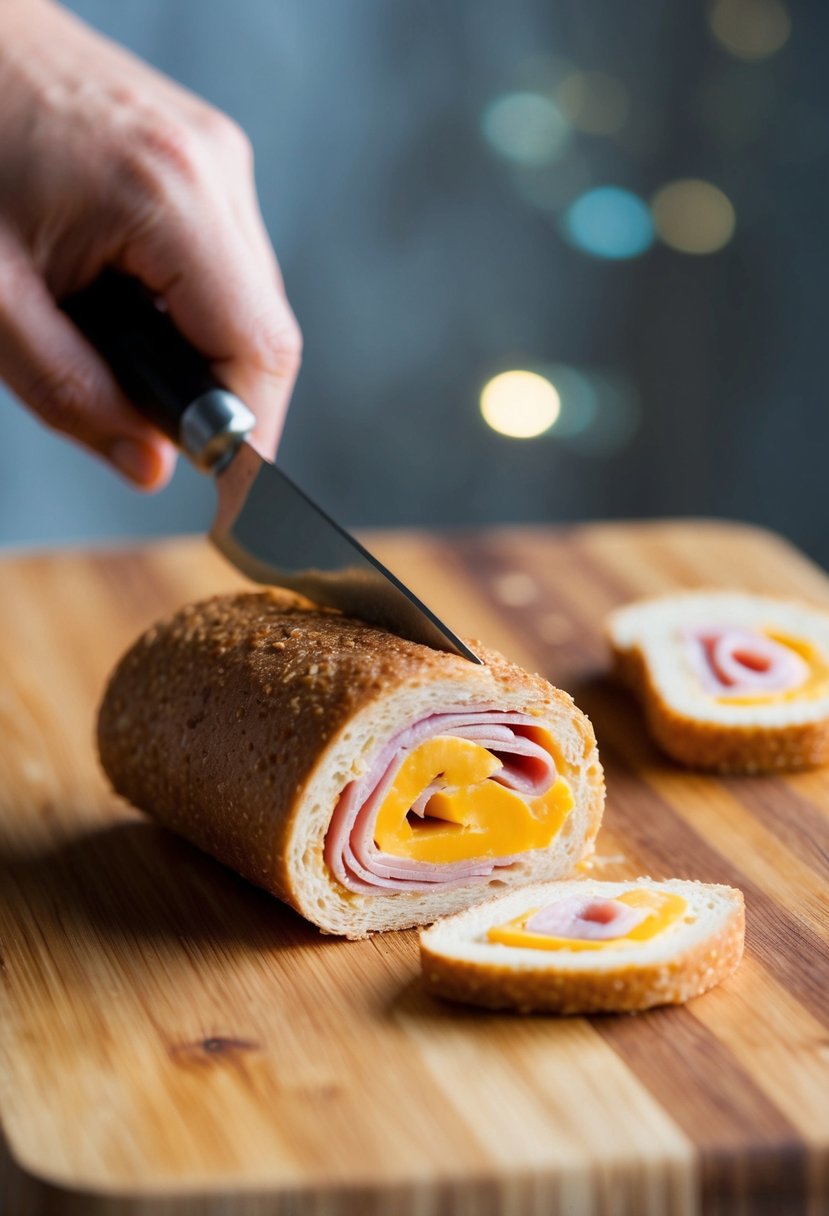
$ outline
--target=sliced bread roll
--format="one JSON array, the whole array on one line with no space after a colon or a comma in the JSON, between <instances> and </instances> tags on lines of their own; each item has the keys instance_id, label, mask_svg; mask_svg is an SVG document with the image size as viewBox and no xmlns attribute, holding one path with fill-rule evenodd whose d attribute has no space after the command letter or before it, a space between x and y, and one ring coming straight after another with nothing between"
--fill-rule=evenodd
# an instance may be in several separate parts
<instances>
[{"instance_id":1,"label":"sliced bread roll","mask_svg":"<svg viewBox=\"0 0 829 1216\"><path fill-rule=\"evenodd\" d=\"M131 802L288 903L324 931L352 937L425 923L481 900L506 886L568 875L591 850L603 814L604 784L592 728L569 696L473 642L484 666L418 645L276 590L220 597L185 608L145 633L119 663L103 699L98 722L99 757L115 789Z\"/></svg>"},{"instance_id":2,"label":"sliced bread roll","mask_svg":"<svg viewBox=\"0 0 829 1216\"><path fill-rule=\"evenodd\" d=\"M716 985L734 971L742 956L744 940L744 905L742 893L732 887L679 880L658 882L641 878L622 882L583 880L537 884L509 893L440 921L420 934L422 975L428 990L442 997L487 1008L563 1014L640 1011L657 1005L683 1003Z\"/></svg>"},{"instance_id":3,"label":"sliced bread roll","mask_svg":"<svg viewBox=\"0 0 829 1216\"><path fill-rule=\"evenodd\" d=\"M662 748L675 759L690 766L735 773L755 773L812 767L829 762L829 614L797 602L750 594L714 591L681 594L634 602L613 613L607 621L607 632L618 676L641 698L649 731Z\"/></svg>"}]
</instances>

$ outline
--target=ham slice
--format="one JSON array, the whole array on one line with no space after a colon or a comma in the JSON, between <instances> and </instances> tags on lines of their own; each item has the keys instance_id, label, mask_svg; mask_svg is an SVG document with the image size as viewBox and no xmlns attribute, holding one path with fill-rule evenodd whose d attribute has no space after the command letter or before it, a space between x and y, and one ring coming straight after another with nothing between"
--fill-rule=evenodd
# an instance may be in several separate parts
<instances>
[{"instance_id":1,"label":"ham slice","mask_svg":"<svg viewBox=\"0 0 829 1216\"><path fill-rule=\"evenodd\" d=\"M807 663L790 648L758 632L734 627L714 627L688 632L687 637L691 659L706 691L716 695L747 695L791 691L804 682L810 673Z\"/></svg>"},{"instance_id":2,"label":"ham slice","mask_svg":"<svg viewBox=\"0 0 829 1216\"><path fill-rule=\"evenodd\" d=\"M645 920L650 913L647 908L635 908L614 899L572 895L546 906L534 914L525 925L526 931L553 937L577 940L600 941L624 937Z\"/></svg>"},{"instance_id":3,"label":"ham slice","mask_svg":"<svg viewBox=\"0 0 829 1216\"><path fill-rule=\"evenodd\" d=\"M496 868L511 865L519 855L436 864L399 857L380 851L373 836L379 810L405 758L418 746L432 737L447 735L473 742L491 751L502 763L501 769L491 778L527 800L542 796L551 788L557 777L554 759L536 738L540 723L530 715L514 712L499 712L487 706L475 708L458 708L426 716L391 739L375 757L366 774L343 789L326 836L324 855L330 871L346 888L363 894L383 890L422 892L488 878ZM438 779L421 793L411 808L412 813L424 817L430 796L446 787Z\"/></svg>"}]
</instances>

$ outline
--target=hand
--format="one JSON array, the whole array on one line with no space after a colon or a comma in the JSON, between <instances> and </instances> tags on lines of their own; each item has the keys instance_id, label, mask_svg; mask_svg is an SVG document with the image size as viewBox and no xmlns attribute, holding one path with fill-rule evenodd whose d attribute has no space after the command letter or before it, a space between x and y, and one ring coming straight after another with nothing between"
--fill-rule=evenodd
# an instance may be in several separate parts
<instances>
[{"instance_id":1,"label":"hand","mask_svg":"<svg viewBox=\"0 0 829 1216\"><path fill-rule=\"evenodd\" d=\"M127 402L104 363L55 303L94 279L109 264L135 276L163 300L179 330L210 359L214 374L252 408L259 419L253 440L265 456L274 454L300 361L301 338L258 207L249 141L232 120L91 30L48 0L0 0L0 345L0 378L49 426L89 446L142 488L155 489L167 482L175 460L174 448Z\"/></svg>"}]
</instances>

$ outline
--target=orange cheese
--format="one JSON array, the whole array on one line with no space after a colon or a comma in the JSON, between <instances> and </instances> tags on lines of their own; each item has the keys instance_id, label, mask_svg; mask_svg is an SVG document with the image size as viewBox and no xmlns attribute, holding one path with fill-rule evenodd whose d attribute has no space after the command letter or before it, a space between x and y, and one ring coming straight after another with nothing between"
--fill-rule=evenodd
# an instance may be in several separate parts
<instances>
[{"instance_id":1,"label":"orange cheese","mask_svg":"<svg viewBox=\"0 0 829 1216\"><path fill-rule=\"evenodd\" d=\"M406 757L379 810L375 826L375 843L383 852L413 860L443 864L457 861L504 856L549 846L575 804L569 784L560 776L546 794L529 800L491 779L503 766L499 759L479 744L453 736L437 736L420 744ZM424 819L408 812L420 794L439 778L446 787L429 798Z\"/></svg>"},{"instance_id":2,"label":"orange cheese","mask_svg":"<svg viewBox=\"0 0 829 1216\"><path fill-rule=\"evenodd\" d=\"M558 937L527 931L525 925L541 909L531 908L505 924L491 927L486 934L489 941L515 947L549 950L583 951L616 948L651 939L681 918L687 910L687 900L675 894L636 888L614 897L620 902L634 908L647 908L650 914L624 936L599 940L591 940Z\"/></svg>"},{"instance_id":3,"label":"orange cheese","mask_svg":"<svg viewBox=\"0 0 829 1216\"><path fill-rule=\"evenodd\" d=\"M724 696L715 698L722 704L745 706L785 703L802 700L813 700L829 695L829 666L818 647L808 641L769 630L763 630L762 633L771 640L792 650L805 661L809 669L809 674L805 681L796 687L780 692Z\"/></svg>"}]
</instances>

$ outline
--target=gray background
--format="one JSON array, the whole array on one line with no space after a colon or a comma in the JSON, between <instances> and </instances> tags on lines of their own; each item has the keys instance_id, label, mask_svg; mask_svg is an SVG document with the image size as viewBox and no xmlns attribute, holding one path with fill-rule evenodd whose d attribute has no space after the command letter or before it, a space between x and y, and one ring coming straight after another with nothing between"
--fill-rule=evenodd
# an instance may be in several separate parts
<instances>
[{"instance_id":1,"label":"gray background","mask_svg":"<svg viewBox=\"0 0 829 1216\"><path fill-rule=\"evenodd\" d=\"M826 459L829 422L826 399L827 44L829 5L801 3L786 47L763 63L741 64L715 44L701 4L661 0L235 0L74 0L77 13L232 114L253 138L262 208L305 336L305 360L279 458L286 469L349 525L462 525L500 521L695 514L745 518L777 528L829 565ZM185 466L160 496L137 495L97 462L39 427L1 391L0 542L15 545L192 530L207 526L212 498L210 486ZM557 205L546 212L524 200L516 172L488 147L481 133L481 111L496 95L535 85L543 54L611 73L624 83L631 101L630 120L617 138L575 135L567 156L549 170ZM667 179L699 176L719 184L736 205L735 239L719 253L695 258L659 245L635 260L612 263L575 250L559 235L560 208L590 185L617 184L647 197ZM593 428L517 442L494 434L481 421L477 400L483 382L505 368L563 363L585 370L601 388Z\"/></svg>"}]
</instances>

